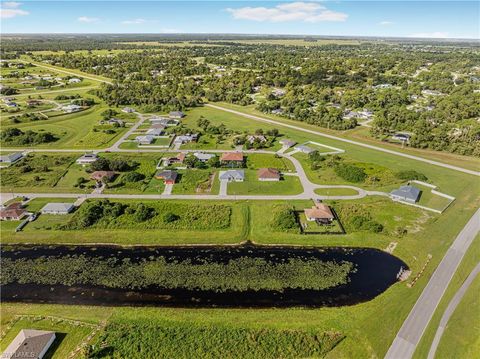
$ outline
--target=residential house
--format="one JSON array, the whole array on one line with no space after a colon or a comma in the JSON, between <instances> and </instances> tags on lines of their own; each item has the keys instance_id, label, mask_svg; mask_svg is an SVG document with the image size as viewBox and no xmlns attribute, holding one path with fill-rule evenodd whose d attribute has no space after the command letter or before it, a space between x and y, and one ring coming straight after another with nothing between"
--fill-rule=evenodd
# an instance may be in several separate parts
<instances>
[{"instance_id":1,"label":"residential house","mask_svg":"<svg viewBox=\"0 0 480 359\"><path fill-rule=\"evenodd\" d=\"M309 147L305 145L299 145L295 147L295 149L302 153L309 154L315 151L315 150L310 147Z\"/></svg>"},{"instance_id":2,"label":"residential house","mask_svg":"<svg viewBox=\"0 0 480 359\"><path fill-rule=\"evenodd\" d=\"M18 107L18 104L14 102L7 102L6 105L7 107L16 108Z\"/></svg>"},{"instance_id":3,"label":"residential house","mask_svg":"<svg viewBox=\"0 0 480 359\"><path fill-rule=\"evenodd\" d=\"M80 165L85 165L90 164L94 162L99 158L96 154L92 153L87 153L83 155L76 160L76 163Z\"/></svg>"},{"instance_id":4,"label":"residential house","mask_svg":"<svg viewBox=\"0 0 480 359\"><path fill-rule=\"evenodd\" d=\"M226 171L220 171L219 178L220 181L235 182L243 182L245 178L244 170L230 170Z\"/></svg>"},{"instance_id":5,"label":"residential house","mask_svg":"<svg viewBox=\"0 0 480 359\"><path fill-rule=\"evenodd\" d=\"M179 120L167 118L165 117L156 117L149 119L149 120L152 125L155 124L159 124L165 126L163 127L176 126L181 122Z\"/></svg>"},{"instance_id":6,"label":"residential house","mask_svg":"<svg viewBox=\"0 0 480 359\"><path fill-rule=\"evenodd\" d=\"M68 83L71 84L76 84L81 82L81 79L77 78L72 78L68 80Z\"/></svg>"},{"instance_id":7,"label":"residential house","mask_svg":"<svg viewBox=\"0 0 480 359\"><path fill-rule=\"evenodd\" d=\"M288 148L293 147L296 143L296 142L289 139L281 139L279 142L283 147Z\"/></svg>"},{"instance_id":8,"label":"residential house","mask_svg":"<svg viewBox=\"0 0 480 359\"><path fill-rule=\"evenodd\" d=\"M155 139L154 136L150 135L146 135L142 136L136 136L135 141L140 145L147 145L151 144L154 140Z\"/></svg>"},{"instance_id":9,"label":"residential house","mask_svg":"<svg viewBox=\"0 0 480 359\"><path fill-rule=\"evenodd\" d=\"M71 113L79 111L83 108L82 107L78 105L74 104L70 104L68 105L62 106L61 109L63 111L66 113Z\"/></svg>"},{"instance_id":10,"label":"residential house","mask_svg":"<svg viewBox=\"0 0 480 359\"><path fill-rule=\"evenodd\" d=\"M280 181L281 177L280 171L278 169L270 168L260 168L258 171L258 180L261 181Z\"/></svg>"},{"instance_id":11,"label":"residential house","mask_svg":"<svg viewBox=\"0 0 480 359\"><path fill-rule=\"evenodd\" d=\"M112 171L94 171L90 176L91 179L96 181L99 182L103 180L104 178L108 180L112 180L115 177L116 173Z\"/></svg>"},{"instance_id":12,"label":"residential house","mask_svg":"<svg viewBox=\"0 0 480 359\"><path fill-rule=\"evenodd\" d=\"M21 220L23 217L27 215L27 211L23 208L23 205L19 202L15 202L1 209L0 210L0 220Z\"/></svg>"},{"instance_id":13,"label":"residential house","mask_svg":"<svg viewBox=\"0 0 480 359\"><path fill-rule=\"evenodd\" d=\"M3 359L26 358L42 359L54 342L56 337L55 332L51 331L28 329L22 329L5 350L0 357Z\"/></svg>"},{"instance_id":14,"label":"residential house","mask_svg":"<svg viewBox=\"0 0 480 359\"><path fill-rule=\"evenodd\" d=\"M174 140L174 144L182 144L192 142L194 142L198 140L198 134L185 134L187 135L182 135L176 136Z\"/></svg>"},{"instance_id":15,"label":"residential house","mask_svg":"<svg viewBox=\"0 0 480 359\"><path fill-rule=\"evenodd\" d=\"M151 128L147 130L146 133L148 135L157 137L162 135L163 131L162 129L156 128Z\"/></svg>"},{"instance_id":16,"label":"residential house","mask_svg":"<svg viewBox=\"0 0 480 359\"><path fill-rule=\"evenodd\" d=\"M31 100L27 100L26 103L28 107L33 107L41 104L42 102L39 100L33 99L29 99Z\"/></svg>"},{"instance_id":17,"label":"residential house","mask_svg":"<svg viewBox=\"0 0 480 359\"><path fill-rule=\"evenodd\" d=\"M164 184L173 184L175 183L178 176L178 174L176 171L170 170L163 170L165 171L158 172L155 176L155 178L160 179L164 180Z\"/></svg>"},{"instance_id":18,"label":"residential house","mask_svg":"<svg viewBox=\"0 0 480 359\"><path fill-rule=\"evenodd\" d=\"M278 97L276 98L282 97L286 94L286 90L278 88L276 88L272 90L272 94L276 97Z\"/></svg>"},{"instance_id":19,"label":"residential house","mask_svg":"<svg viewBox=\"0 0 480 359\"><path fill-rule=\"evenodd\" d=\"M75 207L73 203L47 203L41 210L42 215L43 214L58 215L64 215L69 213L73 211Z\"/></svg>"},{"instance_id":20,"label":"residential house","mask_svg":"<svg viewBox=\"0 0 480 359\"><path fill-rule=\"evenodd\" d=\"M180 119L186 116L185 115L182 111L173 111L169 113L169 117L175 119Z\"/></svg>"},{"instance_id":21,"label":"residential house","mask_svg":"<svg viewBox=\"0 0 480 359\"><path fill-rule=\"evenodd\" d=\"M284 113L284 110L282 108L279 108L272 110L271 113L276 115L280 115Z\"/></svg>"},{"instance_id":22,"label":"residential house","mask_svg":"<svg viewBox=\"0 0 480 359\"><path fill-rule=\"evenodd\" d=\"M135 112L135 109L128 107L126 107L122 109L122 112L127 113L131 113Z\"/></svg>"},{"instance_id":23,"label":"residential house","mask_svg":"<svg viewBox=\"0 0 480 359\"><path fill-rule=\"evenodd\" d=\"M22 152L14 152L16 153L12 153L0 156L0 163L3 164L12 164L16 162L22 158L24 156Z\"/></svg>"},{"instance_id":24,"label":"residential house","mask_svg":"<svg viewBox=\"0 0 480 359\"><path fill-rule=\"evenodd\" d=\"M240 152L226 152L221 155L220 160L222 166L227 167L242 167L244 163L244 157L242 153Z\"/></svg>"},{"instance_id":25,"label":"residential house","mask_svg":"<svg viewBox=\"0 0 480 359\"><path fill-rule=\"evenodd\" d=\"M420 189L417 188L413 186L407 185L406 186L402 186L398 189L391 192L390 195L393 200L400 201L404 201L410 203L416 203L419 199L421 193Z\"/></svg>"},{"instance_id":26,"label":"residential house","mask_svg":"<svg viewBox=\"0 0 480 359\"><path fill-rule=\"evenodd\" d=\"M212 158L217 156L214 154L200 152L196 152L193 154L199 161L204 162L206 162Z\"/></svg>"},{"instance_id":27,"label":"residential house","mask_svg":"<svg viewBox=\"0 0 480 359\"><path fill-rule=\"evenodd\" d=\"M320 224L330 224L335 218L330 207L322 203L315 203L315 205L310 208L304 209L304 213L307 221L314 221Z\"/></svg>"},{"instance_id":28,"label":"residential house","mask_svg":"<svg viewBox=\"0 0 480 359\"><path fill-rule=\"evenodd\" d=\"M121 127L124 126L125 122L123 120L115 118L111 118L107 120L106 123L110 125L117 125Z\"/></svg>"},{"instance_id":29,"label":"residential house","mask_svg":"<svg viewBox=\"0 0 480 359\"><path fill-rule=\"evenodd\" d=\"M166 125L164 125L160 123L152 123L150 126L150 128L155 129L159 129L163 131L165 130Z\"/></svg>"}]
</instances>

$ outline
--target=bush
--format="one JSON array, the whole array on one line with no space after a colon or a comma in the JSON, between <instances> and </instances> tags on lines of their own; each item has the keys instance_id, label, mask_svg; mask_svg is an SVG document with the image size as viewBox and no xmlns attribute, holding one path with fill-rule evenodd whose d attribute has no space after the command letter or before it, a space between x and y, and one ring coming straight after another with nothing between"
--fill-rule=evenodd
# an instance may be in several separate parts
<instances>
[{"instance_id":1,"label":"bush","mask_svg":"<svg viewBox=\"0 0 480 359\"><path fill-rule=\"evenodd\" d=\"M349 164L337 164L334 169L335 173L340 177L344 179L349 182L355 182L353 183L363 182L366 178L367 176L365 172L362 168Z\"/></svg>"},{"instance_id":2,"label":"bush","mask_svg":"<svg viewBox=\"0 0 480 359\"><path fill-rule=\"evenodd\" d=\"M286 232L297 233L300 231L299 226L296 220L296 216L294 207L286 205L281 206L276 206L273 211L272 228L282 231Z\"/></svg>"},{"instance_id":3,"label":"bush","mask_svg":"<svg viewBox=\"0 0 480 359\"><path fill-rule=\"evenodd\" d=\"M352 217L351 217L349 221L351 226L355 229L358 230L365 230L370 231L374 233L379 233L383 231L383 225L373 220L368 216L357 215Z\"/></svg>"},{"instance_id":4,"label":"bush","mask_svg":"<svg viewBox=\"0 0 480 359\"><path fill-rule=\"evenodd\" d=\"M400 171L395 174L396 178L397 178L404 181L414 180L423 181L427 181L428 179L425 175L421 173L414 170L403 170L405 171Z\"/></svg>"},{"instance_id":5,"label":"bush","mask_svg":"<svg viewBox=\"0 0 480 359\"><path fill-rule=\"evenodd\" d=\"M140 203L137 207L136 211L135 212L135 217L137 221L142 222L143 222L151 218L156 214L154 210L153 209L148 207L142 203Z\"/></svg>"},{"instance_id":6,"label":"bush","mask_svg":"<svg viewBox=\"0 0 480 359\"><path fill-rule=\"evenodd\" d=\"M164 214L163 219L165 223L170 223L175 221L179 219L180 217L177 215L171 212L168 212Z\"/></svg>"},{"instance_id":7,"label":"bush","mask_svg":"<svg viewBox=\"0 0 480 359\"><path fill-rule=\"evenodd\" d=\"M144 178L145 180L145 175L137 172L132 171L134 172L129 172L125 174L122 176L122 180L126 182L130 182L130 183L142 181Z\"/></svg>"}]
</instances>

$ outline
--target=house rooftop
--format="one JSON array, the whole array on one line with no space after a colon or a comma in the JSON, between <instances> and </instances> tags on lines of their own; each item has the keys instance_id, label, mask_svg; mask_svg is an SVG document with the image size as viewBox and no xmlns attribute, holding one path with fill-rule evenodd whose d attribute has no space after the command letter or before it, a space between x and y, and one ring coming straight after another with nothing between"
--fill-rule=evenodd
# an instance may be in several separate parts
<instances>
[{"instance_id":1,"label":"house rooftop","mask_svg":"<svg viewBox=\"0 0 480 359\"><path fill-rule=\"evenodd\" d=\"M407 186L402 186L398 189L391 192L391 195L401 197L412 200L416 201L419 197L421 190L413 186L405 185Z\"/></svg>"},{"instance_id":2,"label":"house rooftop","mask_svg":"<svg viewBox=\"0 0 480 359\"><path fill-rule=\"evenodd\" d=\"M220 159L220 161L238 161L240 162L244 160L244 158L243 153L239 152L225 152L227 153L223 153Z\"/></svg>"},{"instance_id":3,"label":"house rooftop","mask_svg":"<svg viewBox=\"0 0 480 359\"><path fill-rule=\"evenodd\" d=\"M73 209L74 205L71 203L47 203L41 210L41 212L69 212Z\"/></svg>"},{"instance_id":4,"label":"house rooftop","mask_svg":"<svg viewBox=\"0 0 480 359\"><path fill-rule=\"evenodd\" d=\"M280 172L278 169L272 168L260 168L258 171L258 178L263 179L279 179L280 177Z\"/></svg>"},{"instance_id":5,"label":"house rooftop","mask_svg":"<svg viewBox=\"0 0 480 359\"><path fill-rule=\"evenodd\" d=\"M165 170L157 173L156 176L158 178L164 179L166 181L175 181L178 175L179 174L175 171L169 170Z\"/></svg>"},{"instance_id":6,"label":"house rooftop","mask_svg":"<svg viewBox=\"0 0 480 359\"><path fill-rule=\"evenodd\" d=\"M2 354L1 358L7 359L18 358L42 358L55 339L55 332L51 331L28 329L22 329Z\"/></svg>"},{"instance_id":7,"label":"house rooftop","mask_svg":"<svg viewBox=\"0 0 480 359\"><path fill-rule=\"evenodd\" d=\"M220 173L219 178L221 180L244 180L245 176L244 174L244 170L228 170Z\"/></svg>"},{"instance_id":8,"label":"house rooftop","mask_svg":"<svg viewBox=\"0 0 480 359\"><path fill-rule=\"evenodd\" d=\"M305 214L308 218L317 219L334 219L334 216L329 206L326 205L322 203L316 203L312 208L308 208L304 210Z\"/></svg>"}]
</instances>

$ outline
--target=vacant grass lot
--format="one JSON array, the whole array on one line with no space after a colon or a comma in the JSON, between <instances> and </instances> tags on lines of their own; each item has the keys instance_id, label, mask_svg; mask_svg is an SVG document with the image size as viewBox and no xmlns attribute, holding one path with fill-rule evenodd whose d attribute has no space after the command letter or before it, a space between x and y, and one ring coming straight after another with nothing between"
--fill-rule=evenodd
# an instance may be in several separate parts
<instances>
[{"instance_id":1,"label":"vacant grass lot","mask_svg":"<svg viewBox=\"0 0 480 359\"><path fill-rule=\"evenodd\" d=\"M283 172L294 172L295 168L293 164L289 159L271 154L248 153L246 156L247 157L246 164L249 169L270 168L275 168Z\"/></svg>"},{"instance_id":2,"label":"vacant grass lot","mask_svg":"<svg viewBox=\"0 0 480 359\"><path fill-rule=\"evenodd\" d=\"M0 182L2 192L54 192L58 190L55 187L67 170L74 162L78 155L65 153L66 154L43 153L45 154L36 153L32 153L8 167L1 170Z\"/></svg>"},{"instance_id":3,"label":"vacant grass lot","mask_svg":"<svg viewBox=\"0 0 480 359\"><path fill-rule=\"evenodd\" d=\"M207 188L211 176L216 172L212 170L189 169L185 170L179 171L179 177L176 184L173 187L172 194L196 194L201 192L200 189L203 188Z\"/></svg>"},{"instance_id":4,"label":"vacant grass lot","mask_svg":"<svg viewBox=\"0 0 480 359\"><path fill-rule=\"evenodd\" d=\"M348 188L321 188L315 190L315 193L322 196L344 196L357 195L358 193L356 190Z\"/></svg>"},{"instance_id":5,"label":"vacant grass lot","mask_svg":"<svg viewBox=\"0 0 480 359\"><path fill-rule=\"evenodd\" d=\"M245 182L229 182L227 189L227 193L230 195L251 195L255 194L262 195L293 195L302 193L303 191L299 178L295 176L283 176L280 181L259 181L258 179L257 170L245 169Z\"/></svg>"}]
</instances>

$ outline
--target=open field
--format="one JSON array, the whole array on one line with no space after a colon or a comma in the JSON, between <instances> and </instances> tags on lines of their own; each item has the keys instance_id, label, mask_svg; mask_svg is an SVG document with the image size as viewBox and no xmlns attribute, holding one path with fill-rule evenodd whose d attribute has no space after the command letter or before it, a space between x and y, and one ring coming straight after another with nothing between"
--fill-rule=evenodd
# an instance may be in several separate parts
<instances>
[{"instance_id":1,"label":"open field","mask_svg":"<svg viewBox=\"0 0 480 359\"><path fill-rule=\"evenodd\" d=\"M245 182L229 182L227 192L230 195L249 195L256 194L279 195L281 194L286 195L292 195L302 193L302 186L297 176L285 176L279 181L259 181L256 170L245 169Z\"/></svg>"}]
</instances>

